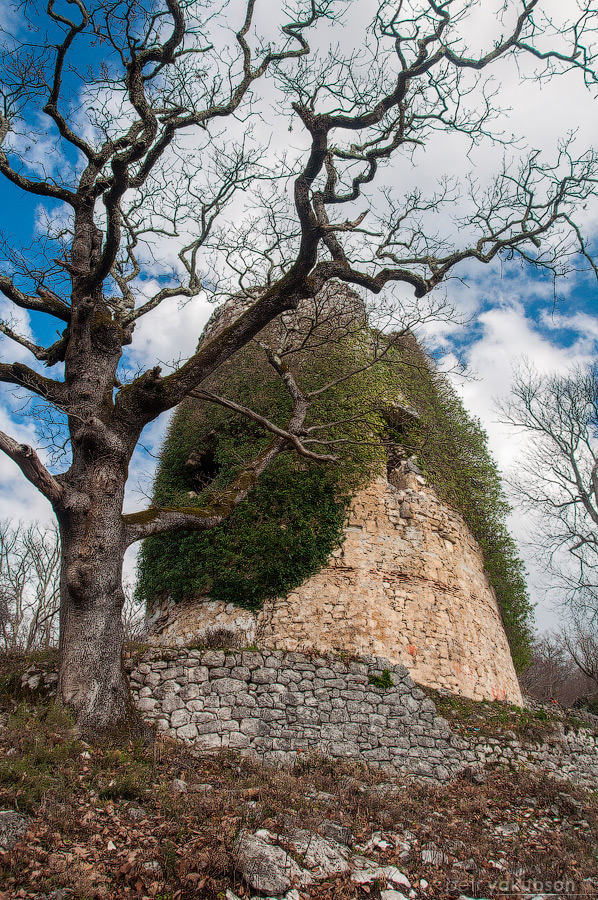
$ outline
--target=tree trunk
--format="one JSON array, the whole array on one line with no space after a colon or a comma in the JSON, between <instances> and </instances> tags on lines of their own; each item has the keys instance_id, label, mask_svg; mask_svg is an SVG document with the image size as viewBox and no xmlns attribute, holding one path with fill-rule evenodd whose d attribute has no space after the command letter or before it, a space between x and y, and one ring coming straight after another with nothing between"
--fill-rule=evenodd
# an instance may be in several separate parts
<instances>
[{"instance_id":1,"label":"tree trunk","mask_svg":"<svg viewBox=\"0 0 598 900\"><path fill-rule=\"evenodd\" d=\"M125 598L122 588L122 566L126 547L122 519L122 500L126 475L108 458L100 465L96 462L80 481L86 488L81 507L59 513L62 549L61 585L59 698L74 713L76 724L82 735L90 740L121 743L149 735L150 730L141 720L132 702L128 680L123 664L123 641L122 610Z\"/></svg>"}]
</instances>

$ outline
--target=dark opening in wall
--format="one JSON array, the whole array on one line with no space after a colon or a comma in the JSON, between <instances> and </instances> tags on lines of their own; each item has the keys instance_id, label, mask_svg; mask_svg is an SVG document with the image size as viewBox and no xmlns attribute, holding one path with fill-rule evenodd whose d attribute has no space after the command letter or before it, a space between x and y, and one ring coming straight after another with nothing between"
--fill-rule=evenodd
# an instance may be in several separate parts
<instances>
[{"instance_id":1,"label":"dark opening in wall","mask_svg":"<svg viewBox=\"0 0 598 900\"><path fill-rule=\"evenodd\" d=\"M384 442L387 458L387 477L411 455L404 446L403 439L407 434L409 427L420 418L419 414L412 408L394 402L388 404L383 411L383 415L389 427L384 438Z\"/></svg>"},{"instance_id":2,"label":"dark opening in wall","mask_svg":"<svg viewBox=\"0 0 598 900\"><path fill-rule=\"evenodd\" d=\"M216 458L216 431L211 431L206 436L201 447L193 451L188 458L185 464L185 468L188 475L191 489L199 493L205 489L217 476L220 468Z\"/></svg>"},{"instance_id":3,"label":"dark opening in wall","mask_svg":"<svg viewBox=\"0 0 598 900\"><path fill-rule=\"evenodd\" d=\"M389 479L392 472L396 469L406 460L408 455L403 445L396 442L396 431L391 440L390 436L385 442L385 447L387 460L386 463L387 478Z\"/></svg>"}]
</instances>

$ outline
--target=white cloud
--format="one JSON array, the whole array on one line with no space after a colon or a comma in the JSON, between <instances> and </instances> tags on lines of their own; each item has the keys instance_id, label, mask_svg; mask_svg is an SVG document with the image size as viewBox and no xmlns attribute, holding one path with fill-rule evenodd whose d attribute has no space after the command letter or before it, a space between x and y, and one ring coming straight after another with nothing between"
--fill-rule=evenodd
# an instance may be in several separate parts
<instances>
[{"instance_id":1,"label":"white cloud","mask_svg":"<svg viewBox=\"0 0 598 900\"><path fill-rule=\"evenodd\" d=\"M518 295L510 301L501 298L495 307L482 313L477 320L483 333L466 348L466 359L476 379L455 381L455 386L469 411L479 418L488 434L490 448L502 471L506 473L517 466L517 461L524 448L525 440L518 432L499 422L495 402L509 396L514 365L523 357L530 358L538 372L566 372L571 366L587 364L598 352L598 318L579 313L549 317L543 313L538 322L531 319ZM545 572L527 542L534 523L519 510L515 511L509 522L512 532L519 545L529 573L528 581L532 599L536 604L536 624L541 630L559 626L563 613L555 606L556 598L546 590ZM568 347L555 343L562 335L562 328L575 334ZM547 323L554 333L546 335Z\"/></svg>"},{"instance_id":2,"label":"white cloud","mask_svg":"<svg viewBox=\"0 0 598 900\"><path fill-rule=\"evenodd\" d=\"M18 466L3 453L0 453L0 519L9 518L27 523L37 521L49 521L52 517L52 511L49 502L24 477ZM35 424L31 419L20 421L16 420L0 407L0 429L20 442L37 446L37 438Z\"/></svg>"},{"instance_id":3,"label":"white cloud","mask_svg":"<svg viewBox=\"0 0 598 900\"><path fill-rule=\"evenodd\" d=\"M134 333L134 340L125 357L126 364L134 370L139 367L150 368L155 365L169 366L175 362L187 360L194 352L205 324L215 308L209 303L204 293L190 301L182 303L177 298L170 298L164 301L154 310L138 320ZM148 297L161 288L156 282L145 286Z\"/></svg>"}]
</instances>

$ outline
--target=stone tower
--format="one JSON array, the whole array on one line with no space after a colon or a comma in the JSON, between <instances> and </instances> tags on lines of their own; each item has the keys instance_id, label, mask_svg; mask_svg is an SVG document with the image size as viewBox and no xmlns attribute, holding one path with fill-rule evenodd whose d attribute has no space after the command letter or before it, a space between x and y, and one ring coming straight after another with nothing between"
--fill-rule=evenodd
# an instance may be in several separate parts
<instances>
[{"instance_id":1,"label":"stone tower","mask_svg":"<svg viewBox=\"0 0 598 900\"><path fill-rule=\"evenodd\" d=\"M522 699L496 595L484 569L484 554L461 515L441 500L413 460L400 455L390 460L387 473L381 473L353 495L344 530L344 540L319 571L285 596L267 599L259 610L253 611L203 596L175 604L167 595L148 600L148 622L152 643L178 647L210 642L215 635L232 645L357 655L376 655L406 666L416 682L478 699L499 699L521 704ZM209 333L225 326L247 302L236 298L214 316L208 325ZM399 397L394 407L417 416ZM352 295L352 316L360 308Z\"/></svg>"},{"instance_id":2,"label":"stone tower","mask_svg":"<svg viewBox=\"0 0 598 900\"><path fill-rule=\"evenodd\" d=\"M371 654L405 665L416 682L476 699L501 699L522 705L522 698L495 594L484 571L483 554L462 518L441 501L420 475L405 470L404 465L392 473L389 480L379 476L356 495L351 506L342 547L334 553L327 566L287 596L267 601L257 613L205 598L175 606L166 598L153 608L149 621L153 642L166 646L188 646L208 640L211 633L229 633L232 644L291 650L313 650L361 656Z\"/></svg>"}]
</instances>

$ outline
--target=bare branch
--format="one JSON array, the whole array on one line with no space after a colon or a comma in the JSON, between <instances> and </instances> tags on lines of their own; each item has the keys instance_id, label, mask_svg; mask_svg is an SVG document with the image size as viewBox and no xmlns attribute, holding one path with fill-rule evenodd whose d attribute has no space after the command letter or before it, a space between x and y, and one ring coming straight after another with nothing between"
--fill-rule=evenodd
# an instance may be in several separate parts
<instances>
[{"instance_id":1,"label":"bare branch","mask_svg":"<svg viewBox=\"0 0 598 900\"><path fill-rule=\"evenodd\" d=\"M0 275L0 291L9 299L21 308L49 314L66 322L70 322L71 311L69 307L62 301L54 295L42 288L39 289L40 296L38 297L26 294L19 290L8 276Z\"/></svg>"},{"instance_id":2,"label":"bare branch","mask_svg":"<svg viewBox=\"0 0 598 900\"><path fill-rule=\"evenodd\" d=\"M306 448L302 443L298 435L277 426L271 421L252 410L235 402L208 391L197 390L191 392L190 396L196 399L218 404L242 415L254 421L270 432L284 439L303 457L320 462L333 462L338 458L334 456L316 454Z\"/></svg>"},{"instance_id":3,"label":"bare branch","mask_svg":"<svg viewBox=\"0 0 598 900\"><path fill-rule=\"evenodd\" d=\"M0 431L0 449L17 464L25 476L53 505L58 504L63 496L64 490L44 466L33 448L25 444L18 443L8 435Z\"/></svg>"}]
</instances>

